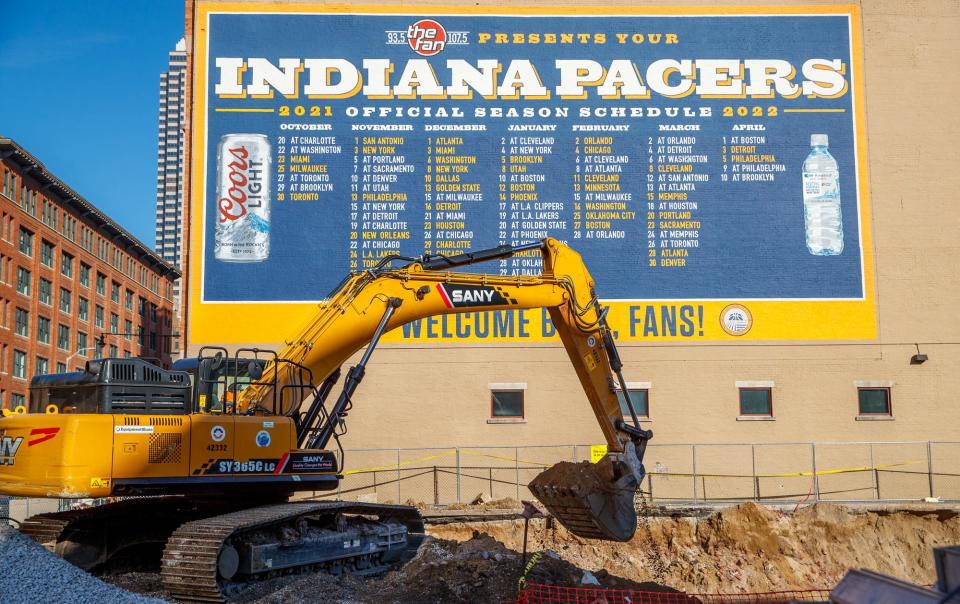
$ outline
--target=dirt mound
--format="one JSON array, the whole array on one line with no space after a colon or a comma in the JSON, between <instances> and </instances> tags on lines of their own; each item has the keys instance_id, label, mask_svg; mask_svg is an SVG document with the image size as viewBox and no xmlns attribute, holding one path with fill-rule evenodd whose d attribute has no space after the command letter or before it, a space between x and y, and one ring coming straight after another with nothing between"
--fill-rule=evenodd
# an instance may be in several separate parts
<instances>
[{"instance_id":1,"label":"dirt mound","mask_svg":"<svg viewBox=\"0 0 960 604\"><path fill-rule=\"evenodd\" d=\"M271 593L257 598L253 592L246 593L233 601L265 604L316 602L316 594L323 593L326 602L372 602L398 604L433 604L504 603L516 598L517 582L521 572L521 556L488 535L477 533L464 542L430 539L423 545L415 558L401 569L378 578L362 579L351 577L333 578L327 575L315 574L287 580L281 588L266 587ZM580 585L585 572L551 552L546 552L527 575L527 581L557 585ZM673 591L660 585L637 583L602 571L594 576L600 586L616 588Z\"/></svg>"},{"instance_id":2,"label":"dirt mound","mask_svg":"<svg viewBox=\"0 0 960 604\"><path fill-rule=\"evenodd\" d=\"M504 498L467 504L463 503L452 504L445 507L445 509L450 510L490 511L491 510L520 510L524 506L518 501L511 497Z\"/></svg>"},{"instance_id":3,"label":"dirt mound","mask_svg":"<svg viewBox=\"0 0 960 604\"><path fill-rule=\"evenodd\" d=\"M636 536L628 543L616 544L580 539L556 524L548 530L542 520L531 520L529 550L553 550L574 566L598 573L604 571L635 581L669 585L692 593L759 592L793 589L830 588L851 568L866 568L925 585L936 579L930 550L936 546L960 543L960 517L952 511L874 513L830 504L818 504L789 515L750 503L728 508L708 517L641 516ZM512 549L522 549L523 526L519 520L465 524L456 523L431 527L430 533L440 539L469 540L478 529Z\"/></svg>"},{"instance_id":4,"label":"dirt mound","mask_svg":"<svg viewBox=\"0 0 960 604\"><path fill-rule=\"evenodd\" d=\"M560 462L548 468L536 476L531 482L530 487L532 491L555 486L566 487L581 493L592 493L610 489L613 478L612 465L607 461L596 464L585 461L581 462Z\"/></svg>"},{"instance_id":5,"label":"dirt mound","mask_svg":"<svg viewBox=\"0 0 960 604\"><path fill-rule=\"evenodd\" d=\"M935 580L931 549L936 546L960 543L960 516L952 510L870 512L822 503L789 515L753 504L742 504L708 516L678 515L655 509L641 516L636 536L629 543L610 543L578 538L556 524L549 530L542 518L531 521L528 551L540 553L540 558L525 577L531 583L572 586L598 584L604 587L650 591L673 591L673 587L691 593L741 593L802 589L830 589L850 568L867 568L923 585ZM430 537L412 561L400 569L377 578L333 577L322 573L263 581L231 595L232 602L257 602L261 604L315 602L321 593L324 601L346 603L378 602L400 604L507 602L515 598L520 574L523 521L489 521L429 526ZM150 577L114 581L134 591L153 593Z\"/></svg>"}]
</instances>

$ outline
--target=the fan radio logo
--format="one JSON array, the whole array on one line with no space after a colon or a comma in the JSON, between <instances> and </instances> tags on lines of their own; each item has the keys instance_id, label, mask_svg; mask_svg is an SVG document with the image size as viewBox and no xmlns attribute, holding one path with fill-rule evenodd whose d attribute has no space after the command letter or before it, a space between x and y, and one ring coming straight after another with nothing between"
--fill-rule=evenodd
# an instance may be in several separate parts
<instances>
[{"instance_id":1,"label":"the fan radio logo","mask_svg":"<svg viewBox=\"0 0 960 604\"><path fill-rule=\"evenodd\" d=\"M447 33L442 25L436 21L429 19L423 19L409 26L407 33L407 37L410 48L420 55L425 56L432 56L437 54L444 49L447 43Z\"/></svg>"}]
</instances>

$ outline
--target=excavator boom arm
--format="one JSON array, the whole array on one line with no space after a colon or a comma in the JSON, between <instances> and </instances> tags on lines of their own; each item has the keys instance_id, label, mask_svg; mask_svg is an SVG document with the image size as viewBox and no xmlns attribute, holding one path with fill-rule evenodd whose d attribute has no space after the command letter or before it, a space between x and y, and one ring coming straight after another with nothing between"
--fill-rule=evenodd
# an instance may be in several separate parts
<instances>
[{"instance_id":1,"label":"excavator boom arm","mask_svg":"<svg viewBox=\"0 0 960 604\"><path fill-rule=\"evenodd\" d=\"M317 314L278 355L308 369L316 378L327 378L320 390L328 391L342 364L361 348L367 348L359 363L348 371L342 393L329 412L321 414L316 409L324 404L323 397L317 395L304 415L302 447L325 447L349 405L351 395L363 378L366 362L383 333L408 323L432 316L481 311L545 308L569 356L606 441L609 453L600 482L611 487L606 498L629 491L630 500L643 473L639 457L651 433L640 428L629 397L625 396L634 422L624 422L617 393L627 391L612 333L606 323L605 311L597 299L595 284L578 253L553 238L539 243L516 247L506 246L454 256L429 256L416 259L385 259L381 267L351 276L320 306ZM543 256L543 270L541 275L508 277L443 270L523 253L535 254L538 249ZM278 391L299 392L298 388L287 388L303 374L279 364L268 364L261 379L242 393L238 409L257 404ZM584 536L621 539L625 531L583 530ZM551 509L549 489L538 488L535 480L530 489ZM287 403L290 414L299 414L300 400ZM411 263L396 269L389 266L390 260L407 260ZM564 514L553 512L564 522Z\"/></svg>"}]
</instances>

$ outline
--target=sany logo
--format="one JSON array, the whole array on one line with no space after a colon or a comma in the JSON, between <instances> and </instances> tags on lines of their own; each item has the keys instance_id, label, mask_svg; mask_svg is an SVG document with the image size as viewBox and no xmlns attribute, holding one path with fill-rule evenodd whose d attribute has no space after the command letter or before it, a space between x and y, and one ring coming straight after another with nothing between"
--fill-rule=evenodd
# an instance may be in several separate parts
<instances>
[{"instance_id":1,"label":"sany logo","mask_svg":"<svg viewBox=\"0 0 960 604\"><path fill-rule=\"evenodd\" d=\"M23 440L23 437L18 437L14 438L5 436L0 439L0 465L14 465L14 459Z\"/></svg>"},{"instance_id":2,"label":"sany logo","mask_svg":"<svg viewBox=\"0 0 960 604\"><path fill-rule=\"evenodd\" d=\"M445 305L449 308L459 307L504 306L514 303L506 298L493 287L488 286L468 285L454 286L446 284L437 284L437 288Z\"/></svg>"},{"instance_id":3,"label":"sany logo","mask_svg":"<svg viewBox=\"0 0 960 604\"><path fill-rule=\"evenodd\" d=\"M467 302L491 302L494 294L493 290L479 290L475 291L454 289L451 293L452 300L454 303Z\"/></svg>"},{"instance_id":4,"label":"sany logo","mask_svg":"<svg viewBox=\"0 0 960 604\"><path fill-rule=\"evenodd\" d=\"M60 429L59 427L54 427L52 428L37 428L30 431L30 436L37 436L39 437L28 441L28 446L33 446L51 439L57 435Z\"/></svg>"},{"instance_id":5,"label":"sany logo","mask_svg":"<svg viewBox=\"0 0 960 604\"><path fill-rule=\"evenodd\" d=\"M409 47L422 56L432 56L437 54L445 48L447 41L447 33L443 26L436 21L429 19L423 19L408 27L407 36Z\"/></svg>"},{"instance_id":6,"label":"sany logo","mask_svg":"<svg viewBox=\"0 0 960 604\"><path fill-rule=\"evenodd\" d=\"M218 205L220 213L219 223L236 220L244 216L247 212L246 204L247 196L245 189L248 183L247 171L249 166L246 160L249 154L245 146L228 149L228 151L235 159L225 166L230 170L228 177L231 186L227 191L227 196L220 199Z\"/></svg>"},{"instance_id":7,"label":"sany logo","mask_svg":"<svg viewBox=\"0 0 960 604\"><path fill-rule=\"evenodd\" d=\"M23 437L13 437L5 436L0 439L0 465L14 465L15 457L23 441ZM51 428L33 428L28 436L35 437L28 441L28 448L54 438L59 433L60 427L53 427Z\"/></svg>"}]
</instances>

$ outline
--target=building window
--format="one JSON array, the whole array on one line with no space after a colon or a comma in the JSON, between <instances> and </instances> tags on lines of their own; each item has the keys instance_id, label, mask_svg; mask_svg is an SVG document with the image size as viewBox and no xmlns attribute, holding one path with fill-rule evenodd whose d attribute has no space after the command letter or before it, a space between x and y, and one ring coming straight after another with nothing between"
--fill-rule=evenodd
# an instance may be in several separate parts
<instances>
[{"instance_id":1,"label":"building window","mask_svg":"<svg viewBox=\"0 0 960 604\"><path fill-rule=\"evenodd\" d=\"M491 418L524 418L524 390L491 390Z\"/></svg>"},{"instance_id":2,"label":"building window","mask_svg":"<svg viewBox=\"0 0 960 604\"><path fill-rule=\"evenodd\" d=\"M58 327L58 348L65 351L69 351L70 342L69 331L69 326L61 324Z\"/></svg>"},{"instance_id":3,"label":"building window","mask_svg":"<svg viewBox=\"0 0 960 604\"><path fill-rule=\"evenodd\" d=\"M120 298L120 285L116 282L111 282L111 301L115 303L119 304Z\"/></svg>"},{"instance_id":4,"label":"building window","mask_svg":"<svg viewBox=\"0 0 960 604\"><path fill-rule=\"evenodd\" d=\"M17 289L18 293L28 296L30 295L31 283L31 275L30 271L22 267L18 267L17 274Z\"/></svg>"},{"instance_id":5,"label":"building window","mask_svg":"<svg viewBox=\"0 0 960 604\"><path fill-rule=\"evenodd\" d=\"M118 356L118 349L116 345L111 344L109 347L109 357L110 357L114 358Z\"/></svg>"},{"instance_id":6,"label":"building window","mask_svg":"<svg viewBox=\"0 0 960 604\"><path fill-rule=\"evenodd\" d=\"M95 327L102 329L104 328L104 307L97 305L95 307Z\"/></svg>"},{"instance_id":7,"label":"building window","mask_svg":"<svg viewBox=\"0 0 960 604\"><path fill-rule=\"evenodd\" d=\"M125 295L125 305L126 309L132 311L133 309L133 303L134 293L130 290L126 290Z\"/></svg>"},{"instance_id":8,"label":"building window","mask_svg":"<svg viewBox=\"0 0 960 604\"><path fill-rule=\"evenodd\" d=\"M61 252L61 271L62 275L68 278L72 278L73 274L73 257L65 252Z\"/></svg>"},{"instance_id":9,"label":"building window","mask_svg":"<svg viewBox=\"0 0 960 604\"><path fill-rule=\"evenodd\" d=\"M22 379L26 379L26 369L27 355L25 352L18 350L14 350L13 359L13 376Z\"/></svg>"},{"instance_id":10,"label":"building window","mask_svg":"<svg viewBox=\"0 0 960 604\"><path fill-rule=\"evenodd\" d=\"M19 244L18 248L20 252L29 257L32 257L32 248L33 234L25 229L21 227L19 235Z\"/></svg>"},{"instance_id":11,"label":"building window","mask_svg":"<svg viewBox=\"0 0 960 604\"><path fill-rule=\"evenodd\" d=\"M859 415L877 416L878 415L888 416L892 415L890 391L890 387L862 387L858 389L858 407Z\"/></svg>"},{"instance_id":12,"label":"building window","mask_svg":"<svg viewBox=\"0 0 960 604\"><path fill-rule=\"evenodd\" d=\"M20 336L25 337L29 337L29 311L20 308L16 308L15 313L15 333Z\"/></svg>"},{"instance_id":13,"label":"building window","mask_svg":"<svg viewBox=\"0 0 960 604\"><path fill-rule=\"evenodd\" d=\"M105 296L105 285L106 279L105 275L101 274L102 273L97 273L96 280L96 292L101 296Z\"/></svg>"},{"instance_id":14,"label":"building window","mask_svg":"<svg viewBox=\"0 0 960 604\"><path fill-rule=\"evenodd\" d=\"M18 407L25 407L26 400L23 394L15 393L11 393L11 407L15 409Z\"/></svg>"},{"instance_id":15,"label":"building window","mask_svg":"<svg viewBox=\"0 0 960 604\"><path fill-rule=\"evenodd\" d=\"M772 417L772 388L765 388L741 387L739 393L740 416L765 416Z\"/></svg>"},{"instance_id":16,"label":"building window","mask_svg":"<svg viewBox=\"0 0 960 604\"><path fill-rule=\"evenodd\" d=\"M82 263L81 262L79 270L79 281L82 286L89 288L90 284L90 267Z\"/></svg>"},{"instance_id":17,"label":"building window","mask_svg":"<svg viewBox=\"0 0 960 604\"><path fill-rule=\"evenodd\" d=\"M40 259L42 264L53 269L54 244L48 242L44 240L41 240L41 257Z\"/></svg>"},{"instance_id":18,"label":"building window","mask_svg":"<svg viewBox=\"0 0 960 604\"><path fill-rule=\"evenodd\" d=\"M131 340L132 334L132 322L129 320L124 320L124 331L123 335L128 341Z\"/></svg>"},{"instance_id":19,"label":"building window","mask_svg":"<svg viewBox=\"0 0 960 604\"><path fill-rule=\"evenodd\" d=\"M58 374L62 374L67 372L67 367L65 363L61 362L57 362L56 367L56 373Z\"/></svg>"},{"instance_id":20,"label":"building window","mask_svg":"<svg viewBox=\"0 0 960 604\"><path fill-rule=\"evenodd\" d=\"M49 306L52 305L52 282L44 278L41 278L39 284L39 300L40 302Z\"/></svg>"},{"instance_id":21,"label":"building window","mask_svg":"<svg viewBox=\"0 0 960 604\"><path fill-rule=\"evenodd\" d=\"M87 334L83 332L78 332L77 337L77 348L76 353L81 356L87 356L86 354L88 346L87 343Z\"/></svg>"},{"instance_id":22,"label":"building window","mask_svg":"<svg viewBox=\"0 0 960 604\"><path fill-rule=\"evenodd\" d=\"M49 344L51 335L50 330L50 320L44 317L38 317L37 328L37 334L38 342L45 344Z\"/></svg>"},{"instance_id":23,"label":"building window","mask_svg":"<svg viewBox=\"0 0 960 604\"><path fill-rule=\"evenodd\" d=\"M630 388L628 383L628 391L634 410L639 418L649 418L649 390L645 388ZM630 410L627 405L622 390L618 389L616 393L619 402L622 415L626 418L631 418Z\"/></svg>"},{"instance_id":24,"label":"building window","mask_svg":"<svg viewBox=\"0 0 960 604\"><path fill-rule=\"evenodd\" d=\"M117 314L111 313L110 325L111 333L115 334L119 334L119 318Z\"/></svg>"},{"instance_id":25,"label":"building window","mask_svg":"<svg viewBox=\"0 0 960 604\"><path fill-rule=\"evenodd\" d=\"M41 357L36 357L36 371L35 375L46 374L48 373L49 363L48 359Z\"/></svg>"},{"instance_id":26,"label":"building window","mask_svg":"<svg viewBox=\"0 0 960 604\"><path fill-rule=\"evenodd\" d=\"M70 291L65 288L61 288L60 295L60 306L59 304L60 311L66 314L70 314L72 309L72 296Z\"/></svg>"},{"instance_id":27,"label":"building window","mask_svg":"<svg viewBox=\"0 0 960 604\"><path fill-rule=\"evenodd\" d=\"M87 299L81 296L78 299L78 316L79 320L86 322L88 321L89 307L89 303Z\"/></svg>"}]
</instances>

